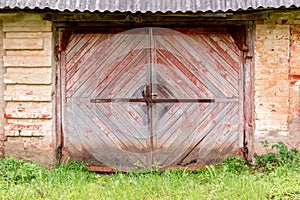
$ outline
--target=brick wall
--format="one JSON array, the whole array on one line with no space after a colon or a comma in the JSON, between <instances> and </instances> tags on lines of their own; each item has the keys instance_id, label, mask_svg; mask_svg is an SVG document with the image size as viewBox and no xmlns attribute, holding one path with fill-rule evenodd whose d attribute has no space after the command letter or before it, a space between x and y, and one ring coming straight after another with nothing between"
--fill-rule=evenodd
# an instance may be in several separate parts
<instances>
[{"instance_id":1,"label":"brick wall","mask_svg":"<svg viewBox=\"0 0 300 200\"><path fill-rule=\"evenodd\" d=\"M300 143L300 124L299 101L300 96L298 83L300 74L300 33L299 25L292 25L297 22L290 18L290 15L286 16L284 15L277 15L270 19L257 21L255 40L255 57L254 92L255 129L254 138L254 152L264 153L265 150L259 142L266 140L273 144L277 142L282 141L291 147L299 147Z\"/></svg>"},{"instance_id":2,"label":"brick wall","mask_svg":"<svg viewBox=\"0 0 300 200\"><path fill-rule=\"evenodd\" d=\"M3 52L4 54L3 47L3 36L2 25L2 21L0 21L0 97L3 97L4 95L5 86L3 80L3 75L5 72L5 68L3 65ZM3 117L0 117L0 158L4 157L3 156L4 151L3 146L5 139L5 137L3 131L3 126L5 121ZM4 116L4 112L5 102L3 98L0 98L0 116Z\"/></svg>"},{"instance_id":3,"label":"brick wall","mask_svg":"<svg viewBox=\"0 0 300 200\"><path fill-rule=\"evenodd\" d=\"M292 144L295 148L300 146L300 91L300 21L297 21L299 25L292 25L291 28L291 35L290 54L289 79L289 108L288 125L288 129L291 134L291 138L293 142Z\"/></svg>"},{"instance_id":4,"label":"brick wall","mask_svg":"<svg viewBox=\"0 0 300 200\"><path fill-rule=\"evenodd\" d=\"M3 21L3 47L4 51L3 60L3 64L5 69L4 80L6 87L4 92L5 110L4 116L6 122L3 128L6 139L4 146L4 150L5 156L21 157L26 160L32 160L48 166L55 164L55 128L54 103L55 99L54 94L55 80L55 76L53 64L54 53L53 43L52 22L42 20L41 16L37 14L31 15L25 15L16 19L13 17Z\"/></svg>"}]
</instances>

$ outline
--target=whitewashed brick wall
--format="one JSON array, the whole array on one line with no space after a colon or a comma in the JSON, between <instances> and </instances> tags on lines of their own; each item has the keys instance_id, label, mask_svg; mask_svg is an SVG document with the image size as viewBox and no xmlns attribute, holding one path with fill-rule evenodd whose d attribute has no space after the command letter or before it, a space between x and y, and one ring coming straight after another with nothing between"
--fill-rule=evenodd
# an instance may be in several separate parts
<instances>
[{"instance_id":1,"label":"whitewashed brick wall","mask_svg":"<svg viewBox=\"0 0 300 200\"><path fill-rule=\"evenodd\" d=\"M4 101L6 102L4 115L6 122L3 128L6 141L4 144L4 155L7 156L21 157L26 160L32 160L44 165L52 166L56 163L55 156L55 128L54 103L55 99L54 92L55 84L54 61L53 63L54 56L53 27L51 22L43 20L41 16L36 13L31 15L25 15L21 18L15 19L12 17L3 21L3 47L4 51L3 60L3 64L5 69L4 80L6 87L4 94Z\"/></svg>"}]
</instances>

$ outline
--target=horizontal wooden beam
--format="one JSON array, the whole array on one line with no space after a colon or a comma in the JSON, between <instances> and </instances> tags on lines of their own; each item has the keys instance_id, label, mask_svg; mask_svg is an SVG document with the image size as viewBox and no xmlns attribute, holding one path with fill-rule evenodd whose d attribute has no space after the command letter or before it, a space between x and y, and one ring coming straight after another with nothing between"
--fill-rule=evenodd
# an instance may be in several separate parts
<instances>
[{"instance_id":1,"label":"horizontal wooden beam","mask_svg":"<svg viewBox=\"0 0 300 200\"><path fill-rule=\"evenodd\" d=\"M90 172L107 173L123 172L127 172L131 170L129 170L125 168L117 169L113 167L105 166L87 166L87 167ZM170 166L159 168L156 170L161 171L172 170L174 171L179 170L196 171L205 169L205 166L200 165L197 165L193 166ZM221 165L216 165L217 168L221 167L219 166ZM142 169L138 169L136 170L140 170Z\"/></svg>"},{"instance_id":2,"label":"horizontal wooden beam","mask_svg":"<svg viewBox=\"0 0 300 200\"><path fill-rule=\"evenodd\" d=\"M75 22L82 21L80 22L89 21L100 21L107 22L124 23L128 22L133 23L139 23L157 21L198 21L202 19L204 21L211 19L211 20L222 19L226 19L227 17L232 15L232 13L194 13L176 14L172 13L158 14L136 14L125 12L127 13L87 13L89 12L79 13L64 12L62 13L48 13L44 14L44 19L56 22Z\"/></svg>"},{"instance_id":3,"label":"horizontal wooden beam","mask_svg":"<svg viewBox=\"0 0 300 200\"><path fill-rule=\"evenodd\" d=\"M250 9L245 11L225 12L200 12L194 13L190 12L186 13L139 13L121 12L117 13L105 12L104 13L96 12L92 13L88 12L52 12L44 13L44 19L49 20L55 22L101 22L122 24L131 23L165 22L194 22L235 21L250 21L262 19L267 19L277 17L277 18L283 15L287 17L291 17L296 19L300 17L300 9Z\"/></svg>"}]
</instances>

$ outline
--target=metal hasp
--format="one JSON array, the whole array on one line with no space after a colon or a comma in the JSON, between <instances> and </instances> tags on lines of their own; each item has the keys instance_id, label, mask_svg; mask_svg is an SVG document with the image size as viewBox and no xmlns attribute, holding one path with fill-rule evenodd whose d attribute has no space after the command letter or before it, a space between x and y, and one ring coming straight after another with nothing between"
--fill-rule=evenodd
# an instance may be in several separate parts
<instances>
[{"instance_id":1,"label":"metal hasp","mask_svg":"<svg viewBox=\"0 0 300 200\"><path fill-rule=\"evenodd\" d=\"M117 99L91 99L91 103L101 103L124 102L137 102L154 103L211 103L215 102L215 99L160 99L144 98L134 99L136 98L131 99L131 98L121 98Z\"/></svg>"}]
</instances>

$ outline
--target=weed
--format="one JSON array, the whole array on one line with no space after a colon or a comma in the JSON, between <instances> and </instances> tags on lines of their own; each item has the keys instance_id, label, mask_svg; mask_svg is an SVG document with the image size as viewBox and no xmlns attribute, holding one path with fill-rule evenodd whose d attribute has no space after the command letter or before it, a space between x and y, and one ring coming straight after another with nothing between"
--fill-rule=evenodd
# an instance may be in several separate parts
<instances>
[{"instance_id":1,"label":"weed","mask_svg":"<svg viewBox=\"0 0 300 200\"><path fill-rule=\"evenodd\" d=\"M136 170L138 170L142 168L142 166L140 162L138 161L133 164Z\"/></svg>"},{"instance_id":2,"label":"weed","mask_svg":"<svg viewBox=\"0 0 300 200\"><path fill-rule=\"evenodd\" d=\"M254 167L257 169L260 169L264 171L271 171L275 169L276 167L281 166L288 165L299 164L300 159L300 155L298 150L295 148L293 148L289 150L287 146L282 142L279 142L271 146L272 149L278 151L278 153L270 152L260 155L254 153L255 163ZM262 143L265 148L267 148L269 144L269 143L265 141Z\"/></svg>"},{"instance_id":3,"label":"weed","mask_svg":"<svg viewBox=\"0 0 300 200\"><path fill-rule=\"evenodd\" d=\"M222 167L223 171L227 172L238 173L238 174L248 169L247 162L246 160L238 156L228 156L222 163Z\"/></svg>"},{"instance_id":4,"label":"weed","mask_svg":"<svg viewBox=\"0 0 300 200\"><path fill-rule=\"evenodd\" d=\"M151 167L151 171L158 171L160 167L160 164L158 162L154 162Z\"/></svg>"},{"instance_id":5,"label":"weed","mask_svg":"<svg viewBox=\"0 0 300 200\"><path fill-rule=\"evenodd\" d=\"M286 145L282 142L278 142L277 144L272 145L272 149L276 149L280 151L279 152L277 156L278 161L278 165L291 164L296 163L294 162L299 162L300 158L299 151L295 148L291 148L289 151Z\"/></svg>"},{"instance_id":6,"label":"weed","mask_svg":"<svg viewBox=\"0 0 300 200\"><path fill-rule=\"evenodd\" d=\"M67 171L73 171L88 172L88 168L84 165L83 161L75 161L71 160L67 165L62 165L58 164L57 167L58 168L62 168Z\"/></svg>"},{"instance_id":7,"label":"weed","mask_svg":"<svg viewBox=\"0 0 300 200\"><path fill-rule=\"evenodd\" d=\"M26 162L22 160L15 160L17 159L10 157L9 157L2 159L0 162L0 167L1 169L0 174L7 182L16 184L19 183L24 183L32 181L33 179L40 178L44 175L43 174L45 168L38 165L32 162Z\"/></svg>"}]
</instances>

